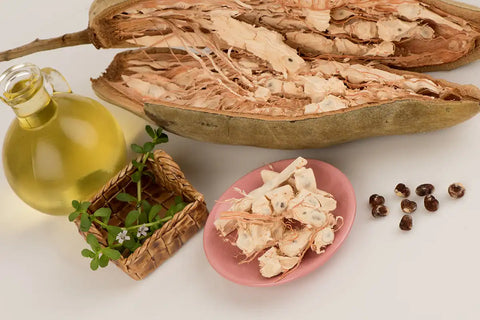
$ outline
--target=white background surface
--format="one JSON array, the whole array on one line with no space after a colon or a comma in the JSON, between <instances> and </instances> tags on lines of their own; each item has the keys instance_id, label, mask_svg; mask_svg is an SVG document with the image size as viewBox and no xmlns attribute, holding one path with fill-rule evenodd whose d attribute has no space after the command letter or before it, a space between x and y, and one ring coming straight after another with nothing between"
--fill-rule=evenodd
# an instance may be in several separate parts
<instances>
[{"instance_id":1,"label":"white background surface","mask_svg":"<svg viewBox=\"0 0 480 320\"><path fill-rule=\"evenodd\" d=\"M1 169L0 179L0 319L207 319L309 319L480 319L479 288L480 283L479 230L480 221L479 204L480 177L478 141L480 137L480 116L471 120L453 128L427 134L368 139L325 149L288 151L217 145L197 142L171 135L171 142L163 148L178 162L193 185L205 195L209 209L228 186L250 170L272 161L300 156L326 161L340 168L351 180L357 195L358 205L357 217L350 235L335 256L325 265L306 277L279 287L265 288L242 287L223 279L210 267L203 252L201 231L178 252L144 281L135 282L114 266L95 272L89 271L88 260L79 254L86 245L73 224L64 217L54 217L39 213L22 203L10 189ZM1 51L26 43L37 37L50 37L83 29L87 24L89 1L29 0L1 0L0 5ZM88 78L100 75L114 56L115 50L97 50L89 45L41 53L0 64L1 71L14 64L29 61L41 67L51 66L62 72L76 93L94 97ZM427 214L422 207L414 215L414 229L409 233L401 232L398 227L400 218L399 199L393 195L393 187L401 180L413 188L420 183L431 182L437 187L441 208L437 214ZM144 121L125 111L105 103L121 124L128 143L146 141L143 133ZM452 81L480 85L480 63L476 62L453 72L434 74ZM366 203L371 193L385 193L392 212L386 219L373 220ZM464 200L451 201L446 194L447 185L456 181L462 181L468 189ZM15 114L4 104L0 109L0 143ZM473 5L479 0L468 0Z\"/></svg>"}]
</instances>

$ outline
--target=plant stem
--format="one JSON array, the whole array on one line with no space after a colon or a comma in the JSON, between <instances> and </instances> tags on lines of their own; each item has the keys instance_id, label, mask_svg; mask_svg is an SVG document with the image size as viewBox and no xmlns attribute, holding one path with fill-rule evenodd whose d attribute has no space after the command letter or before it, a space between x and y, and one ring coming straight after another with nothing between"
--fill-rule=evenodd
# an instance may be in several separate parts
<instances>
[{"instance_id":1,"label":"plant stem","mask_svg":"<svg viewBox=\"0 0 480 320\"><path fill-rule=\"evenodd\" d=\"M140 179L137 183L137 203L139 206L138 210L141 214L143 208L141 206L142 197L141 194L142 186L141 177Z\"/></svg>"},{"instance_id":2,"label":"plant stem","mask_svg":"<svg viewBox=\"0 0 480 320\"><path fill-rule=\"evenodd\" d=\"M141 178L143 174L143 171L144 167L140 167L142 168L137 169L140 174L140 177L138 182L137 183L137 201L138 211L141 215L143 209L142 206L142 180ZM149 157L151 153L152 152L147 152L143 157L141 162L143 166L144 165L145 165L147 160ZM138 219L137 222L138 224Z\"/></svg>"},{"instance_id":3,"label":"plant stem","mask_svg":"<svg viewBox=\"0 0 480 320\"><path fill-rule=\"evenodd\" d=\"M171 219L171 217L167 217L169 218L167 219L164 218L153 222L140 225L133 226L125 228L121 228L129 231L134 230L140 227L140 226L151 227L149 226L154 226L163 222L165 222Z\"/></svg>"},{"instance_id":4,"label":"plant stem","mask_svg":"<svg viewBox=\"0 0 480 320\"><path fill-rule=\"evenodd\" d=\"M0 53L0 61L6 61L28 55L37 52L54 49L71 46L86 44L90 44L91 42L88 29L82 31L73 33L65 34L59 37L47 39L37 39L25 45L12 49Z\"/></svg>"},{"instance_id":5,"label":"plant stem","mask_svg":"<svg viewBox=\"0 0 480 320\"><path fill-rule=\"evenodd\" d=\"M108 229L106 228L110 226L104 223L100 220L96 218L94 218L93 221L94 222L98 223L99 225L106 229Z\"/></svg>"},{"instance_id":6,"label":"plant stem","mask_svg":"<svg viewBox=\"0 0 480 320\"><path fill-rule=\"evenodd\" d=\"M158 224L166 222L172 218L173 217L169 216L153 222L140 225L136 225L129 227L119 227L123 230L131 231L137 229L142 226L148 227L157 225ZM95 217L92 221L97 223L101 226L106 229L111 226L108 225L104 223L100 220L96 218Z\"/></svg>"}]
</instances>

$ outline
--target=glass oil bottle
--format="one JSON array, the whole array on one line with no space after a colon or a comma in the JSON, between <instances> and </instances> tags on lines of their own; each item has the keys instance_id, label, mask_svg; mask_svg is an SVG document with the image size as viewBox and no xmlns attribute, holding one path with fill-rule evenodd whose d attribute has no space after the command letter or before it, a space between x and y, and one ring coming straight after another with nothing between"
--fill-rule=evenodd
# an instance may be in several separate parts
<instances>
[{"instance_id":1,"label":"glass oil bottle","mask_svg":"<svg viewBox=\"0 0 480 320\"><path fill-rule=\"evenodd\" d=\"M112 115L99 103L92 99L71 93L70 88L60 73L52 68L41 69L31 64L21 64L6 70L0 77L0 98L12 107L17 117L10 126L6 135L3 148L3 163L6 177L11 187L22 200L32 207L44 213L55 215L69 214L72 210L70 201L75 200L85 201L96 192L115 174L126 164L126 148L123 134ZM49 94L44 85L52 86L53 93Z\"/></svg>"}]
</instances>

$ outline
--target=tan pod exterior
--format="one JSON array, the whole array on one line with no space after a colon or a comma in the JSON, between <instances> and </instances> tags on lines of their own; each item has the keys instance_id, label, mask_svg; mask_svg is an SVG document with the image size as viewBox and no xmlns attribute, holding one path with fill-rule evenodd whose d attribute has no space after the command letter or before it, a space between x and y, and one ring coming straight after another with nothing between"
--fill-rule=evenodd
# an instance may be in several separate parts
<instances>
[{"instance_id":1,"label":"tan pod exterior","mask_svg":"<svg viewBox=\"0 0 480 320\"><path fill-rule=\"evenodd\" d=\"M436 79L436 83L454 88L466 98L462 101L428 100L402 100L379 104L363 105L320 114L293 118L281 118L268 116L191 108L173 104L143 104L131 100L120 90L114 88L104 76L93 80L93 88L98 96L107 101L120 106L146 119L154 122L168 131L186 137L201 141L225 144L258 146L267 148L288 149L319 148L375 136L408 134L432 131L453 126L471 118L480 112L480 89L470 85L460 85ZM129 54L135 54L139 51L128 51L118 55L106 71L110 77L117 78L121 73L121 66L125 64ZM415 75L415 72L398 70L385 67L378 67L386 71L402 75ZM427 79L435 79L425 75L421 76ZM164 51L167 49L157 49L157 51Z\"/></svg>"}]
</instances>

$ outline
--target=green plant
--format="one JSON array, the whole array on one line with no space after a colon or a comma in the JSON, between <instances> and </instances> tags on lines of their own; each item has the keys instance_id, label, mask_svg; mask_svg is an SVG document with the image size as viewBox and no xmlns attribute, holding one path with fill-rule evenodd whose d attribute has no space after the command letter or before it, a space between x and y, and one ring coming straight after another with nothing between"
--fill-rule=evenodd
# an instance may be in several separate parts
<instances>
[{"instance_id":1,"label":"green plant","mask_svg":"<svg viewBox=\"0 0 480 320\"><path fill-rule=\"evenodd\" d=\"M146 131L153 141L146 142L143 146L132 144L131 147L134 152L141 154L140 161L133 160L132 165L137 169L131 176L132 181L137 184L137 192L136 196L126 193L120 193L115 197L120 201L135 205L134 209L127 214L123 227L109 225L111 213L111 209L106 207L100 208L90 215L87 210L92 203L86 202L72 201L72 205L75 210L68 217L71 222L80 217L80 230L84 232L88 231L93 223L107 231L107 247L102 247L95 236L91 234L87 235L86 240L92 249L83 249L81 253L84 257L91 258L90 268L95 271L99 267L106 267L110 260L116 260L120 259L123 253L127 255L133 252L142 245L143 241L149 237L186 206L186 204L181 197L176 197L175 202L167 211L164 217L161 218L158 214L162 207L158 204L152 205L146 200L142 198L142 176L148 176L153 177L152 173L146 170L146 162L149 158L153 158L153 151L156 145L168 142L168 137L160 128L156 130L147 125Z\"/></svg>"}]
</instances>

